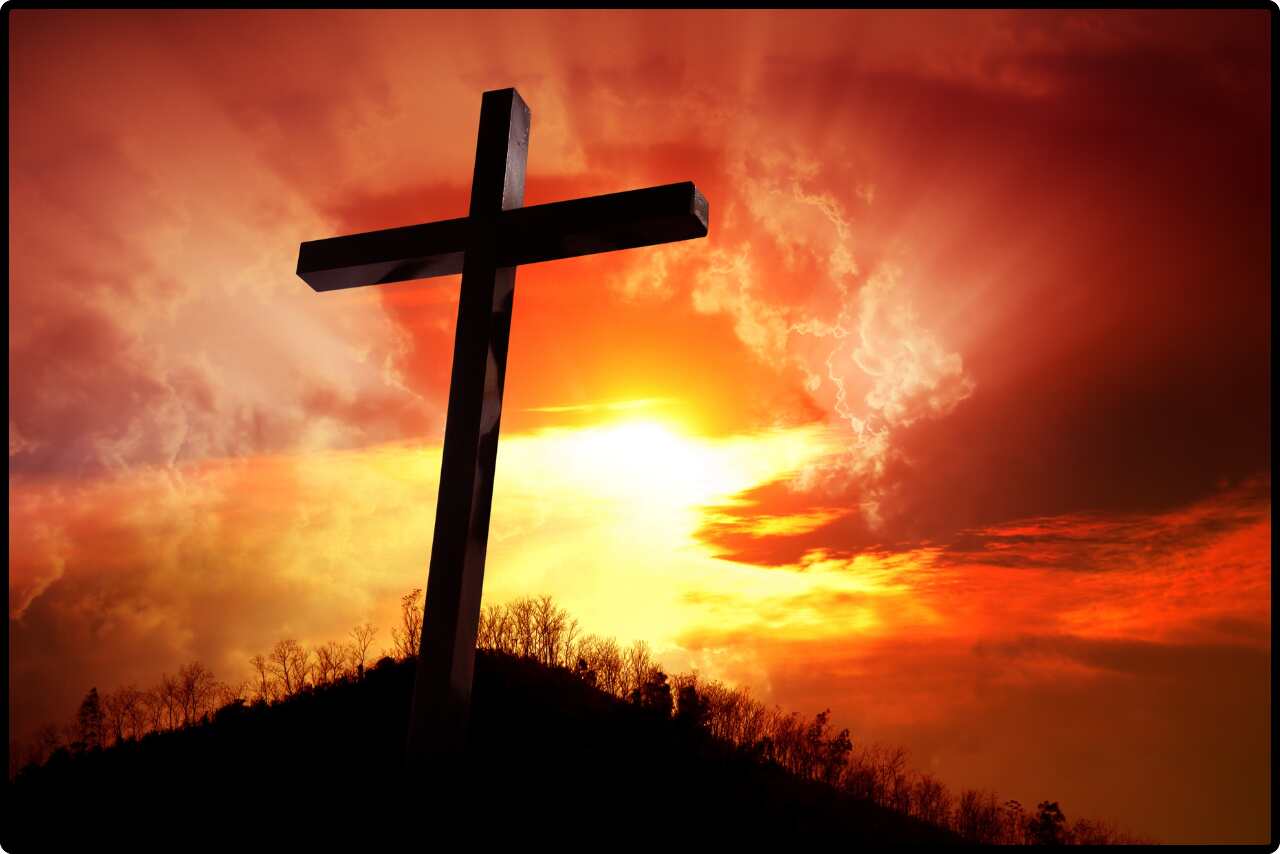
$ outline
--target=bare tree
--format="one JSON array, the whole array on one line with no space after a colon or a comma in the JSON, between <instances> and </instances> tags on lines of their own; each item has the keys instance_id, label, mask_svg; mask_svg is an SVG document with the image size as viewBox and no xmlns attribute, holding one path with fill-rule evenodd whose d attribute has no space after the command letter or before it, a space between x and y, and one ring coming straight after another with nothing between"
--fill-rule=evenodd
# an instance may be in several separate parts
<instances>
[{"instance_id":1,"label":"bare tree","mask_svg":"<svg viewBox=\"0 0 1280 854\"><path fill-rule=\"evenodd\" d=\"M507 612L512 634L512 653L525 659L535 657L538 637L534 612L534 601L529 598L521 598L508 603Z\"/></svg>"},{"instance_id":2,"label":"bare tree","mask_svg":"<svg viewBox=\"0 0 1280 854\"><path fill-rule=\"evenodd\" d=\"M706 724L708 732L714 737L736 745L742 745L740 734L741 706L737 692L727 688L724 684L714 680L699 680L698 691L708 708Z\"/></svg>"},{"instance_id":3,"label":"bare tree","mask_svg":"<svg viewBox=\"0 0 1280 854\"><path fill-rule=\"evenodd\" d=\"M348 647L348 653L351 668L357 679L363 677L369 651L377 631L375 626L369 622L353 627L349 634L352 640Z\"/></svg>"},{"instance_id":4,"label":"bare tree","mask_svg":"<svg viewBox=\"0 0 1280 854\"><path fill-rule=\"evenodd\" d=\"M142 702L142 692L130 685L103 696L103 706L108 742L122 742L128 737L138 738L145 729L140 708Z\"/></svg>"},{"instance_id":5,"label":"bare tree","mask_svg":"<svg viewBox=\"0 0 1280 854\"><path fill-rule=\"evenodd\" d=\"M218 682L215 694L215 708L219 709L234 703L242 703L246 700L250 690L250 681L242 680L236 683L230 683Z\"/></svg>"},{"instance_id":6,"label":"bare tree","mask_svg":"<svg viewBox=\"0 0 1280 854\"><path fill-rule=\"evenodd\" d=\"M178 709L182 726L192 725L211 712L218 693L219 684L211 671L197 661L181 667L172 685L172 693Z\"/></svg>"},{"instance_id":7,"label":"bare tree","mask_svg":"<svg viewBox=\"0 0 1280 854\"><path fill-rule=\"evenodd\" d=\"M422 631L423 610L420 603L422 592L419 587L401 597L401 624L391 630L396 654L400 659L417 658Z\"/></svg>"},{"instance_id":8,"label":"bare tree","mask_svg":"<svg viewBox=\"0 0 1280 854\"><path fill-rule=\"evenodd\" d=\"M299 644L292 660L295 690L300 691L308 685L313 673L313 665L311 661L311 653Z\"/></svg>"},{"instance_id":9,"label":"bare tree","mask_svg":"<svg viewBox=\"0 0 1280 854\"><path fill-rule=\"evenodd\" d=\"M513 653L511 626L506 606L501 604L489 604L482 607L477 634L477 644L479 648L508 653Z\"/></svg>"},{"instance_id":10,"label":"bare tree","mask_svg":"<svg viewBox=\"0 0 1280 854\"><path fill-rule=\"evenodd\" d=\"M163 728L169 730L177 729L181 721L181 708L180 689L176 678L171 678L166 674L162 674L160 683L154 690L159 715L162 716L162 722L156 729Z\"/></svg>"},{"instance_id":11,"label":"bare tree","mask_svg":"<svg viewBox=\"0 0 1280 854\"><path fill-rule=\"evenodd\" d=\"M1036 840L1030 835L1032 816L1028 815L1026 811L1018 800L1008 800L1000 808L1000 827L999 842L1003 844L1014 845L1035 844Z\"/></svg>"},{"instance_id":12,"label":"bare tree","mask_svg":"<svg viewBox=\"0 0 1280 854\"><path fill-rule=\"evenodd\" d=\"M702 683L701 690L708 703L708 729L714 734L739 746L756 747L766 735L766 725L770 719L770 710L763 704L751 697L746 687L729 688L718 682Z\"/></svg>"},{"instance_id":13,"label":"bare tree","mask_svg":"<svg viewBox=\"0 0 1280 854\"><path fill-rule=\"evenodd\" d=\"M120 692L109 692L102 695L101 701L104 726L104 744L108 745L124 741L125 715L119 699Z\"/></svg>"},{"instance_id":14,"label":"bare tree","mask_svg":"<svg viewBox=\"0 0 1280 854\"><path fill-rule=\"evenodd\" d=\"M580 626L576 618L566 616L563 623L559 640L560 649L559 656L559 662L562 666L569 667L576 663L578 656L577 649L580 630Z\"/></svg>"},{"instance_id":15,"label":"bare tree","mask_svg":"<svg viewBox=\"0 0 1280 854\"><path fill-rule=\"evenodd\" d=\"M873 771L879 803L904 812L910 810L909 783L907 776L907 751L903 748L876 744L873 748Z\"/></svg>"},{"instance_id":16,"label":"bare tree","mask_svg":"<svg viewBox=\"0 0 1280 854\"><path fill-rule=\"evenodd\" d=\"M342 676L347 655L343 645L334 641L330 641L322 645L316 647L314 652L315 660L314 671L317 684L328 684L338 680Z\"/></svg>"},{"instance_id":17,"label":"bare tree","mask_svg":"<svg viewBox=\"0 0 1280 854\"><path fill-rule=\"evenodd\" d=\"M644 640L636 640L627 650L624 657L624 696L628 696L633 692L639 690L649 678L654 666L649 646Z\"/></svg>"},{"instance_id":18,"label":"bare tree","mask_svg":"<svg viewBox=\"0 0 1280 854\"><path fill-rule=\"evenodd\" d=\"M967 841L982 844L997 844L1002 836L1002 814L994 794L970 789L963 792L960 797L954 815L954 830Z\"/></svg>"},{"instance_id":19,"label":"bare tree","mask_svg":"<svg viewBox=\"0 0 1280 854\"><path fill-rule=\"evenodd\" d=\"M489 604L482 607L477 632L477 647L534 659L548 666L574 667L580 657L589 662L589 657L578 648L580 629L578 621L557 605L551 596L522 597L505 604Z\"/></svg>"},{"instance_id":20,"label":"bare tree","mask_svg":"<svg viewBox=\"0 0 1280 854\"><path fill-rule=\"evenodd\" d=\"M881 773L882 788L887 794L886 805L900 812L911 814L913 789L910 771L907 766L907 752L904 748L899 747L886 750Z\"/></svg>"},{"instance_id":21,"label":"bare tree","mask_svg":"<svg viewBox=\"0 0 1280 854\"><path fill-rule=\"evenodd\" d=\"M601 689L615 696L623 696L627 690L622 652L613 638L597 639L593 649L594 658L589 662L598 675L598 684Z\"/></svg>"},{"instance_id":22,"label":"bare tree","mask_svg":"<svg viewBox=\"0 0 1280 854\"><path fill-rule=\"evenodd\" d=\"M291 696L299 692L305 686L311 669L310 662L310 653L306 650L294 639L285 639L277 642L268 658L268 666L272 675L281 685L286 696Z\"/></svg>"},{"instance_id":23,"label":"bare tree","mask_svg":"<svg viewBox=\"0 0 1280 854\"><path fill-rule=\"evenodd\" d=\"M120 703L123 709L124 723L130 738L139 739L149 731L148 721L147 692L139 690L133 685L129 685L117 692L120 697Z\"/></svg>"},{"instance_id":24,"label":"bare tree","mask_svg":"<svg viewBox=\"0 0 1280 854\"><path fill-rule=\"evenodd\" d=\"M258 699L264 702L271 702L275 700L278 693L277 683L273 677L271 661L258 653L249 660L256 674L255 687Z\"/></svg>"},{"instance_id":25,"label":"bare tree","mask_svg":"<svg viewBox=\"0 0 1280 854\"><path fill-rule=\"evenodd\" d=\"M145 702L145 695L132 685L125 685L124 688L102 695L102 713L105 717L107 741L121 741L142 736L147 729Z\"/></svg>"},{"instance_id":26,"label":"bare tree","mask_svg":"<svg viewBox=\"0 0 1280 854\"><path fill-rule=\"evenodd\" d=\"M157 732L164 729L165 719L165 702L163 696L162 685L143 691L140 699L140 703L144 716L146 730L150 732Z\"/></svg>"},{"instance_id":27,"label":"bare tree","mask_svg":"<svg viewBox=\"0 0 1280 854\"><path fill-rule=\"evenodd\" d=\"M801 775L806 772L806 742L805 738L806 724L797 712L784 712L780 707L775 707L769 711L765 726L768 746L766 757L777 762L785 768Z\"/></svg>"},{"instance_id":28,"label":"bare tree","mask_svg":"<svg viewBox=\"0 0 1280 854\"><path fill-rule=\"evenodd\" d=\"M951 818L951 795L946 786L930 774L919 774L915 781L915 793L913 799L913 815L925 821L940 826L948 826Z\"/></svg>"},{"instance_id":29,"label":"bare tree","mask_svg":"<svg viewBox=\"0 0 1280 854\"><path fill-rule=\"evenodd\" d=\"M545 666L552 666L558 663L561 635L563 631L566 614L554 604L552 597L545 595L531 601L530 611L534 630L533 657Z\"/></svg>"}]
</instances>

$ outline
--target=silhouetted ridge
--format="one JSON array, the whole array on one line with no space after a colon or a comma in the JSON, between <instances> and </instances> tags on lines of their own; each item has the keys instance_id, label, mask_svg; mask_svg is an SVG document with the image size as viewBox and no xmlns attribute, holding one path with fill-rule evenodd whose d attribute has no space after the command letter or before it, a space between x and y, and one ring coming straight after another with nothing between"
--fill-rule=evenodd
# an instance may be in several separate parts
<instances>
[{"instance_id":1,"label":"silhouetted ridge","mask_svg":"<svg viewBox=\"0 0 1280 854\"><path fill-rule=\"evenodd\" d=\"M677 829L718 838L742 834L837 835L849 841L945 843L957 839L949 832L767 764L712 737L694 724L606 694L571 671L504 654L478 652L469 742L456 779L441 790L407 778L401 766L415 662L383 659L360 679L312 689L274 704L227 705L210 722L78 754L61 751L42 767L27 767L7 789L2 839L7 852L56 851L75 844L175 849L213 845L259 848L303 843L386 844L430 835L444 823L482 839L536 829L555 838L610 839Z\"/></svg>"}]
</instances>

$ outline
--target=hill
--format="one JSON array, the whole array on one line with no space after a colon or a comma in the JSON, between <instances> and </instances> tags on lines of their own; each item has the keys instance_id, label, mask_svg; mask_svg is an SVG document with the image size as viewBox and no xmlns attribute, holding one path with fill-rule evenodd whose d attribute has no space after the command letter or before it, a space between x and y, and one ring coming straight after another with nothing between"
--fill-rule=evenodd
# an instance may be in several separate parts
<instances>
[{"instance_id":1,"label":"hill","mask_svg":"<svg viewBox=\"0 0 1280 854\"><path fill-rule=\"evenodd\" d=\"M205 723L75 754L61 750L42 767L29 767L7 784L0 841L8 852L50 851L85 845L136 849L243 848L354 846L353 850L448 848L518 835L536 835L549 843L662 845L697 840L837 838L850 843L937 844L959 841L952 833L812 780L806 780L711 737L699 726L615 698L566 670L501 653L480 651L477 656L471 725L463 760L430 784L404 772L402 759L415 662L384 659L361 678L313 688L275 704L228 704Z\"/></svg>"}]
</instances>

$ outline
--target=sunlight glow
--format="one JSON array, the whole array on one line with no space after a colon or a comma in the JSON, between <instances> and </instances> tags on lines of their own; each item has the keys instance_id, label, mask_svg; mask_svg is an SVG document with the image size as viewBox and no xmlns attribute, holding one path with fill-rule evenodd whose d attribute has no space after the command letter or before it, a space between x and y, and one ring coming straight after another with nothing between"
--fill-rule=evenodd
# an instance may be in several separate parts
<instances>
[{"instance_id":1,"label":"sunlight glow","mask_svg":"<svg viewBox=\"0 0 1280 854\"><path fill-rule=\"evenodd\" d=\"M580 430L574 440L575 450L567 463L574 477L593 482L603 493L649 499L687 508L733 490L742 477L732 469L732 463L708 444L677 433L661 422L642 420Z\"/></svg>"}]
</instances>

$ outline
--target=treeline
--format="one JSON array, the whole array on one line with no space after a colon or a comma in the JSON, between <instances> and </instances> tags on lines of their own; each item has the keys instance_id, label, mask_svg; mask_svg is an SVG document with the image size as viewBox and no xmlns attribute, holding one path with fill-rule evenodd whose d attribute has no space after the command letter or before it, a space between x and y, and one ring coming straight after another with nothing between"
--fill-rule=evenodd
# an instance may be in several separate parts
<instances>
[{"instance_id":1,"label":"treeline","mask_svg":"<svg viewBox=\"0 0 1280 854\"><path fill-rule=\"evenodd\" d=\"M854 796L950 830L970 842L988 844L1119 844L1143 842L1104 822L1081 819L1069 822L1056 801L1041 801L1033 812L1015 801L1000 801L994 793L967 789L956 796L935 776L909 768L905 749L855 742L847 729L833 730L828 709L810 719L759 702L744 688L731 686L690 673L667 675L643 640L622 647L613 639L582 633L579 623L547 595L485 606L480 616L477 648L535 661L549 668L564 668L604 692L729 746L761 763L772 763L803 779L821 782ZM10 743L10 777L26 764L41 765L60 751L74 754L141 739L149 734L187 728L230 714L247 705L271 705L337 683L363 680L377 630L370 622L354 627L345 640L308 647L288 638L250 659L252 679L226 684L197 661L185 666L147 690L130 686L102 695L92 687L69 725L43 727L25 751ZM383 650L383 659L402 660L417 657L423 615L420 588L401 597L399 623L391 629L393 647Z\"/></svg>"},{"instance_id":2,"label":"treeline","mask_svg":"<svg viewBox=\"0 0 1280 854\"><path fill-rule=\"evenodd\" d=\"M607 693L698 728L764 762L773 762L801 778L823 782L853 795L953 831L969 842L984 844L1135 844L1144 842L1107 823L1080 818L1069 823L1057 802L1041 801L1033 812L1013 800L1001 802L994 793L968 789L956 797L937 777L911 769L904 748L853 742L848 729L832 730L829 708L809 719L757 701L747 689L701 678L695 673L667 675L651 655L649 646L642 640L623 648L614 639L581 634L578 622L546 595L483 607L478 630L477 647L535 660L549 667L566 667Z\"/></svg>"},{"instance_id":3,"label":"treeline","mask_svg":"<svg viewBox=\"0 0 1280 854\"><path fill-rule=\"evenodd\" d=\"M162 674L158 683L142 690L133 684L101 695L95 686L88 691L72 721L60 726L52 723L40 727L26 746L10 740L9 776L12 780L23 766L42 765L60 751L76 754L143 738L149 734L173 731L209 722L220 712L227 713L246 705L275 703L337 682L363 679L377 629L372 623L354 626L345 642L332 641L309 648L290 638L278 641L267 653L255 655L249 661L254 678L231 683L221 681L198 660L180 667L175 675ZM399 627L392 632L395 643L383 656L402 659L416 654L417 642L405 639ZM420 600L421 590L416 590L401 599L407 624L414 620L407 612ZM421 613L415 617L420 631Z\"/></svg>"},{"instance_id":4,"label":"treeline","mask_svg":"<svg viewBox=\"0 0 1280 854\"><path fill-rule=\"evenodd\" d=\"M211 672L198 661L179 667L175 676L164 674L155 686L143 690L131 685L100 695L96 687L89 690L72 721L65 725L47 724L39 728L24 749L15 742L10 743L9 765L10 777L23 765L41 765L60 750L76 753L108 747L116 743L139 739L150 733L174 730L194 725L207 720L213 711L238 697L240 690L217 680Z\"/></svg>"}]
</instances>

